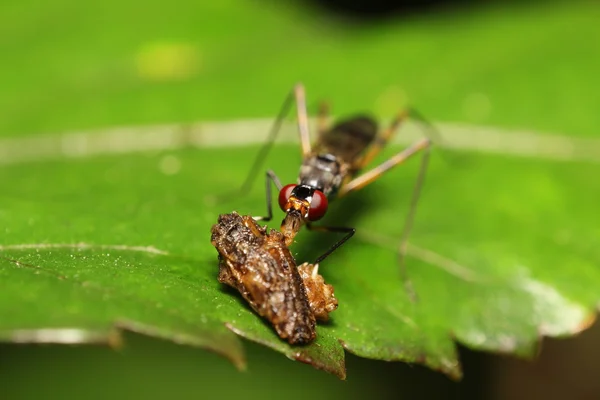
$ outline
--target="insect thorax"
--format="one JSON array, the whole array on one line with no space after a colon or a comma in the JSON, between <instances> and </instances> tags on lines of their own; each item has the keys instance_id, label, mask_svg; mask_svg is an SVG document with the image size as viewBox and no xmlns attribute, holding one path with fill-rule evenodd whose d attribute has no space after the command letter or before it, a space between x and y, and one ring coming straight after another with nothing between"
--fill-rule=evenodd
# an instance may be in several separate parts
<instances>
[{"instance_id":1,"label":"insect thorax","mask_svg":"<svg viewBox=\"0 0 600 400\"><path fill-rule=\"evenodd\" d=\"M344 164L339 161L333 154L314 154L305 158L301 166L299 176L298 183L302 185L307 185L322 191L327 196L334 195L337 191L342 183L345 174L347 169Z\"/></svg>"}]
</instances>

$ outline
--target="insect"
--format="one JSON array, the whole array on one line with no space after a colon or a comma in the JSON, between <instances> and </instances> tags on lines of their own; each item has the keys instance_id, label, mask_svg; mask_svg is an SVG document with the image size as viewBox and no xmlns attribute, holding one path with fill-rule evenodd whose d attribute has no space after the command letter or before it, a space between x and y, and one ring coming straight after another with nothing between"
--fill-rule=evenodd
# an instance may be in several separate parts
<instances>
[{"instance_id":1,"label":"insect","mask_svg":"<svg viewBox=\"0 0 600 400\"><path fill-rule=\"evenodd\" d=\"M329 128L327 123L328 115L327 106L321 105L317 120L318 134L315 144L311 145L304 87L298 83L287 98L274 124L267 141L259 153L241 189L242 194L248 192L255 177L258 172L280 129L282 122L295 101L298 127L302 153L302 162L296 183L283 185L273 170L266 171L266 186L267 216L254 218L267 221L272 219L271 181L279 191L278 200L279 206L286 213L280 228L288 247L303 225L314 231L336 232L345 234L323 254L315 260L315 264L319 263L354 235L356 228L335 226L318 226L312 224L326 214L330 200L341 197L362 188L378 179L381 175L420 152L423 154L421 164L412 196L408 213L400 239L399 258L402 276L406 280L403 262L407 241L412 225L421 188L429 158L429 151L432 144L430 137L436 133L431 125L414 110L402 111L396 116L388 127L380 132L374 119L361 115L340 121ZM359 174L382 150L398 129L401 123L409 117L415 118L426 128L429 134L367 172Z\"/></svg>"},{"instance_id":2,"label":"insect","mask_svg":"<svg viewBox=\"0 0 600 400\"><path fill-rule=\"evenodd\" d=\"M330 312L336 309L338 305L332 285L325 284L323 279L318 273L318 265L304 263L298 267L285 243L283 235L274 229L268 232L266 227L259 226L253 218L233 213L220 215L217 223L211 228L211 241L219 253L219 281L236 289L257 313L270 322L279 336L291 344L308 344L316 338L316 320L327 320Z\"/></svg>"}]
</instances>

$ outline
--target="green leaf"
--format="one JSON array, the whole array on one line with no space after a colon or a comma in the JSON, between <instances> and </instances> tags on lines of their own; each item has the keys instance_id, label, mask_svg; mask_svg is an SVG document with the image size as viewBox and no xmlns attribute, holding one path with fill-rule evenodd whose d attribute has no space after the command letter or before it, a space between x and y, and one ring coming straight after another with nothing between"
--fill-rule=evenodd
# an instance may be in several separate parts
<instances>
[{"instance_id":1,"label":"green leaf","mask_svg":"<svg viewBox=\"0 0 600 400\"><path fill-rule=\"evenodd\" d=\"M594 242L598 229L589 217L595 210L594 196L600 185L587 179L600 169L595 163L565 162L463 153L461 165L450 165L434 157L411 240L411 256L406 263L419 300L410 303L398 271L396 247L418 163L414 162L393 171L364 190L332 204L325 223L355 225L359 235L324 262L319 270L335 288L340 307L331 314L332 322L318 327L318 341L307 347L292 347L283 342L235 293L218 284L216 252L210 244L210 228L220 213L237 212L257 215L264 212L264 195L259 184L248 197L213 206L207 200L212 194L225 193L242 182L257 146L214 149L199 148L137 154L95 156L4 165L0 177L5 186L0 213L5 228L0 249L3 289L0 293L0 330L5 340L86 341L120 327L211 349L231 358L239 367L245 365L240 344L231 331L275 349L293 358L345 377L343 348L364 357L422 363L457 378L461 374L452 337L471 347L532 356L540 334L558 336L577 333L590 322L598 297L596 289L600 283L599 254ZM268 160L285 182L294 181L299 159L296 146L279 145ZM335 239L327 235L302 231L292 249L299 261L313 259ZM102 148L100 140L89 142Z\"/></svg>"},{"instance_id":2,"label":"green leaf","mask_svg":"<svg viewBox=\"0 0 600 400\"><path fill-rule=\"evenodd\" d=\"M232 331L344 377L342 347L366 357L423 363L454 376L460 375L453 338L474 348L531 355L541 334L563 337L586 327L598 302L598 229L595 225L598 165L597 72L600 68L598 8L587 2L500 6L462 13L358 25L274 3L267 8L236 0L213 3L174 1L167 10L161 2L136 3L111 0L95 5L66 0L63 20L52 3L5 1L0 4L1 47L9 62L0 64L0 137L14 138L0 144L0 257L0 328L3 339L21 341L108 341L117 345L119 327L213 349L244 367L242 347ZM258 147L188 149L190 125L159 129L113 131L81 136L41 136L31 141L15 136L113 126L273 115L292 84L300 79L306 84L310 102L330 98L337 115L370 109L387 118L407 102L434 120L459 121L512 129L478 136L478 128L454 126L448 144L463 150L492 151L501 155L462 153L447 164L434 157L413 231L407 269L420 300L410 304L399 277L395 250L416 173L415 162L398 169L370 187L333 205L327 221L355 225L359 234L322 265L321 272L335 286L340 305L329 324L318 327L319 341L305 348L289 348L231 292L216 284L216 253L209 243L209 230L219 214L235 210L255 215L264 213L264 198L258 182L250 196L214 206L205 197L239 186ZM279 146L267 163L286 181L294 181L299 161L297 148ZM254 142L265 130L244 119L240 125L222 125L216 142L195 134L196 143L223 144L231 133ZM299 261L312 260L334 239L304 232L293 249ZM547 135L550 131L591 138L585 141ZM45 34L33 35L22 27L34 26ZM513 130L524 127L539 133L534 135Z\"/></svg>"}]
</instances>

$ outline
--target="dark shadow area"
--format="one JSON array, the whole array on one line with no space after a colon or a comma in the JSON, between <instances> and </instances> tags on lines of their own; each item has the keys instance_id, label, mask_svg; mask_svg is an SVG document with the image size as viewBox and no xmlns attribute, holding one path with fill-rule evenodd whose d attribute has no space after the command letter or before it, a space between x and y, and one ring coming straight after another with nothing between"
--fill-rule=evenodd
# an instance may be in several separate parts
<instances>
[{"instance_id":1,"label":"dark shadow area","mask_svg":"<svg viewBox=\"0 0 600 400\"><path fill-rule=\"evenodd\" d=\"M497 399L520 399L542 398L548 400L571 399L600 399L600 382L597 378L600 364L600 325L596 322L590 328L571 338L543 338L540 355L532 360L525 360L507 356L501 357L495 357L491 358L489 389L491 393L495 393Z\"/></svg>"},{"instance_id":2,"label":"dark shadow area","mask_svg":"<svg viewBox=\"0 0 600 400\"><path fill-rule=\"evenodd\" d=\"M394 17L398 17L465 8L487 3L489 3L493 0L403 0L399 1L379 0L304 0L304 2L335 14L360 20L373 20Z\"/></svg>"},{"instance_id":3,"label":"dark shadow area","mask_svg":"<svg viewBox=\"0 0 600 400\"><path fill-rule=\"evenodd\" d=\"M470 349L461 345L457 344L459 355L459 359L463 368L463 379L460 384L460 394L459 398L464 399L482 399L489 398L492 394L490 390L491 372L492 361L496 356L488 353L478 352Z\"/></svg>"},{"instance_id":4,"label":"dark shadow area","mask_svg":"<svg viewBox=\"0 0 600 400\"><path fill-rule=\"evenodd\" d=\"M310 7L334 16L349 19L355 22L363 22L367 23L381 21L388 19L394 19L446 13L467 12L479 8L488 6L514 4L520 5L537 4L541 7L549 2L538 0L463 0L402 0L398 1L382 0L292 0L302 7Z\"/></svg>"},{"instance_id":5,"label":"dark shadow area","mask_svg":"<svg viewBox=\"0 0 600 400\"><path fill-rule=\"evenodd\" d=\"M376 398L383 399L431 398L442 399L471 399L488 398L489 360L491 356L461 348L460 356L464 363L465 379L456 383L442 374L417 365L369 360L346 353L347 381L342 381L331 375L298 362L291 361L279 353L247 341L243 341L249 370L243 372L237 371L225 358L204 350L127 332L124 335L124 347L117 350L101 346L20 345L0 344L0 397L5 398L45 398L50 394L55 398L186 398L211 398L314 399Z\"/></svg>"}]
</instances>

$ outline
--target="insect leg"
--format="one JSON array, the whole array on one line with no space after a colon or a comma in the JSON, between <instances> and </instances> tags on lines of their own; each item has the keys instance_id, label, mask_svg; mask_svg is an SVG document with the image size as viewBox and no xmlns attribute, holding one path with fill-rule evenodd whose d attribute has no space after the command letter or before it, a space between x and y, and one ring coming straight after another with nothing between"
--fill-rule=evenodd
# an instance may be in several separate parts
<instances>
[{"instance_id":1,"label":"insect leg","mask_svg":"<svg viewBox=\"0 0 600 400\"><path fill-rule=\"evenodd\" d=\"M271 186L271 182L276 186L278 190L281 190L282 186L281 182L273 170L269 170L266 172L265 187L266 198L267 212L267 216L252 217L255 221L270 221L272 218L272 201Z\"/></svg>"},{"instance_id":2,"label":"insect leg","mask_svg":"<svg viewBox=\"0 0 600 400\"><path fill-rule=\"evenodd\" d=\"M405 286L405 288L410 298L414 302L416 302L417 296L406 270L405 260L407 249L408 241L416 213L418 201L420 196L421 189L424 181L429 161L430 151L430 146L424 149L422 156L418 174L410 201L409 209L400 238L398 253L398 259L400 274Z\"/></svg>"},{"instance_id":3,"label":"insect leg","mask_svg":"<svg viewBox=\"0 0 600 400\"><path fill-rule=\"evenodd\" d=\"M403 110L398 113L387 128L376 137L374 142L365 155L357 160L352 167L355 170L360 170L370 163L381 151L387 144L392 137L397 131L401 123L409 117L409 110Z\"/></svg>"},{"instance_id":4,"label":"insect leg","mask_svg":"<svg viewBox=\"0 0 600 400\"><path fill-rule=\"evenodd\" d=\"M398 130L399 126L406 120L410 118L420 124L426 138L437 144L442 144L442 137L436 128L424 117L416 109L408 108L407 109L401 110L392 121L389 126L376 137L375 141L366 154L357 160L352 166L354 170L360 170L367 166L381 151L387 144Z\"/></svg>"},{"instance_id":5,"label":"insect leg","mask_svg":"<svg viewBox=\"0 0 600 400\"><path fill-rule=\"evenodd\" d=\"M431 139L425 138L416 142L412 145L393 156L376 167L352 180L341 187L337 197L345 196L348 193L362 188L378 179L380 176L394 167L406 161L406 160L420 151L428 149L431 145Z\"/></svg>"},{"instance_id":6,"label":"insect leg","mask_svg":"<svg viewBox=\"0 0 600 400\"><path fill-rule=\"evenodd\" d=\"M320 102L319 107L317 119L317 123L318 135L321 136L327 131L328 127L329 109L329 105L325 102Z\"/></svg>"},{"instance_id":7,"label":"insect leg","mask_svg":"<svg viewBox=\"0 0 600 400\"><path fill-rule=\"evenodd\" d=\"M308 122L307 107L306 102L305 91L304 86L299 82L294 88L294 95L296 103L297 119L302 151L303 156L307 156L311 151L310 136Z\"/></svg>"},{"instance_id":8,"label":"insect leg","mask_svg":"<svg viewBox=\"0 0 600 400\"><path fill-rule=\"evenodd\" d=\"M287 95L276 119L270 130L266 141L257 154L244 181L239 189L216 198L216 202L226 200L229 198L244 195L249 192L255 179L259 172L280 130L286 115L288 114L293 102L297 104L297 113L299 132L303 155L310 151L310 140L308 128L308 122L305 98L303 84L297 84L291 92Z\"/></svg>"},{"instance_id":9,"label":"insect leg","mask_svg":"<svg viewBox=\"0 0 600 400\"><path fill-rule=\"evenodd\" d=\"M399 246L399 255L400 273L411 300L416 301L416 295L411 283L407 275L404 260L406 253L408 240L416 212L416 208L428 165L431 143L430 139L422 139L415 143L368 172L356 178L341 188L339 195L343 195L353 190L359 189L374 181L387 171L403 162L420 151L423 151L421 162L417 178L410 202L409 209L401 235Z\"/></svg>"},{"instance_id":10,"label":"insect leg","mask_svg":"<svg viewBox=\"0 0 600 400\"><path fill-rule=\"evenodd\" d=\"M444 141L438 129L419 112L413 108L409 108L407 111L408 116L416 121L420 124L424 131L426 137L428 138L439 147L444 147Z\"/></svg>"},{"instance_id":11,"label":"insect leg","mask_svg":"<svg viewBox=\"0 0 600 400\"><path fill-rule=\"evenodd\" d=\"M355 228L345 227L316 226L309 223L306 223L307 229L314 231L328 232L345 233L345 236L343 237L327 250L327 251L317 258L313 264L318 264L331 254L355 234Z\"/></svg>"}]
</instances>

